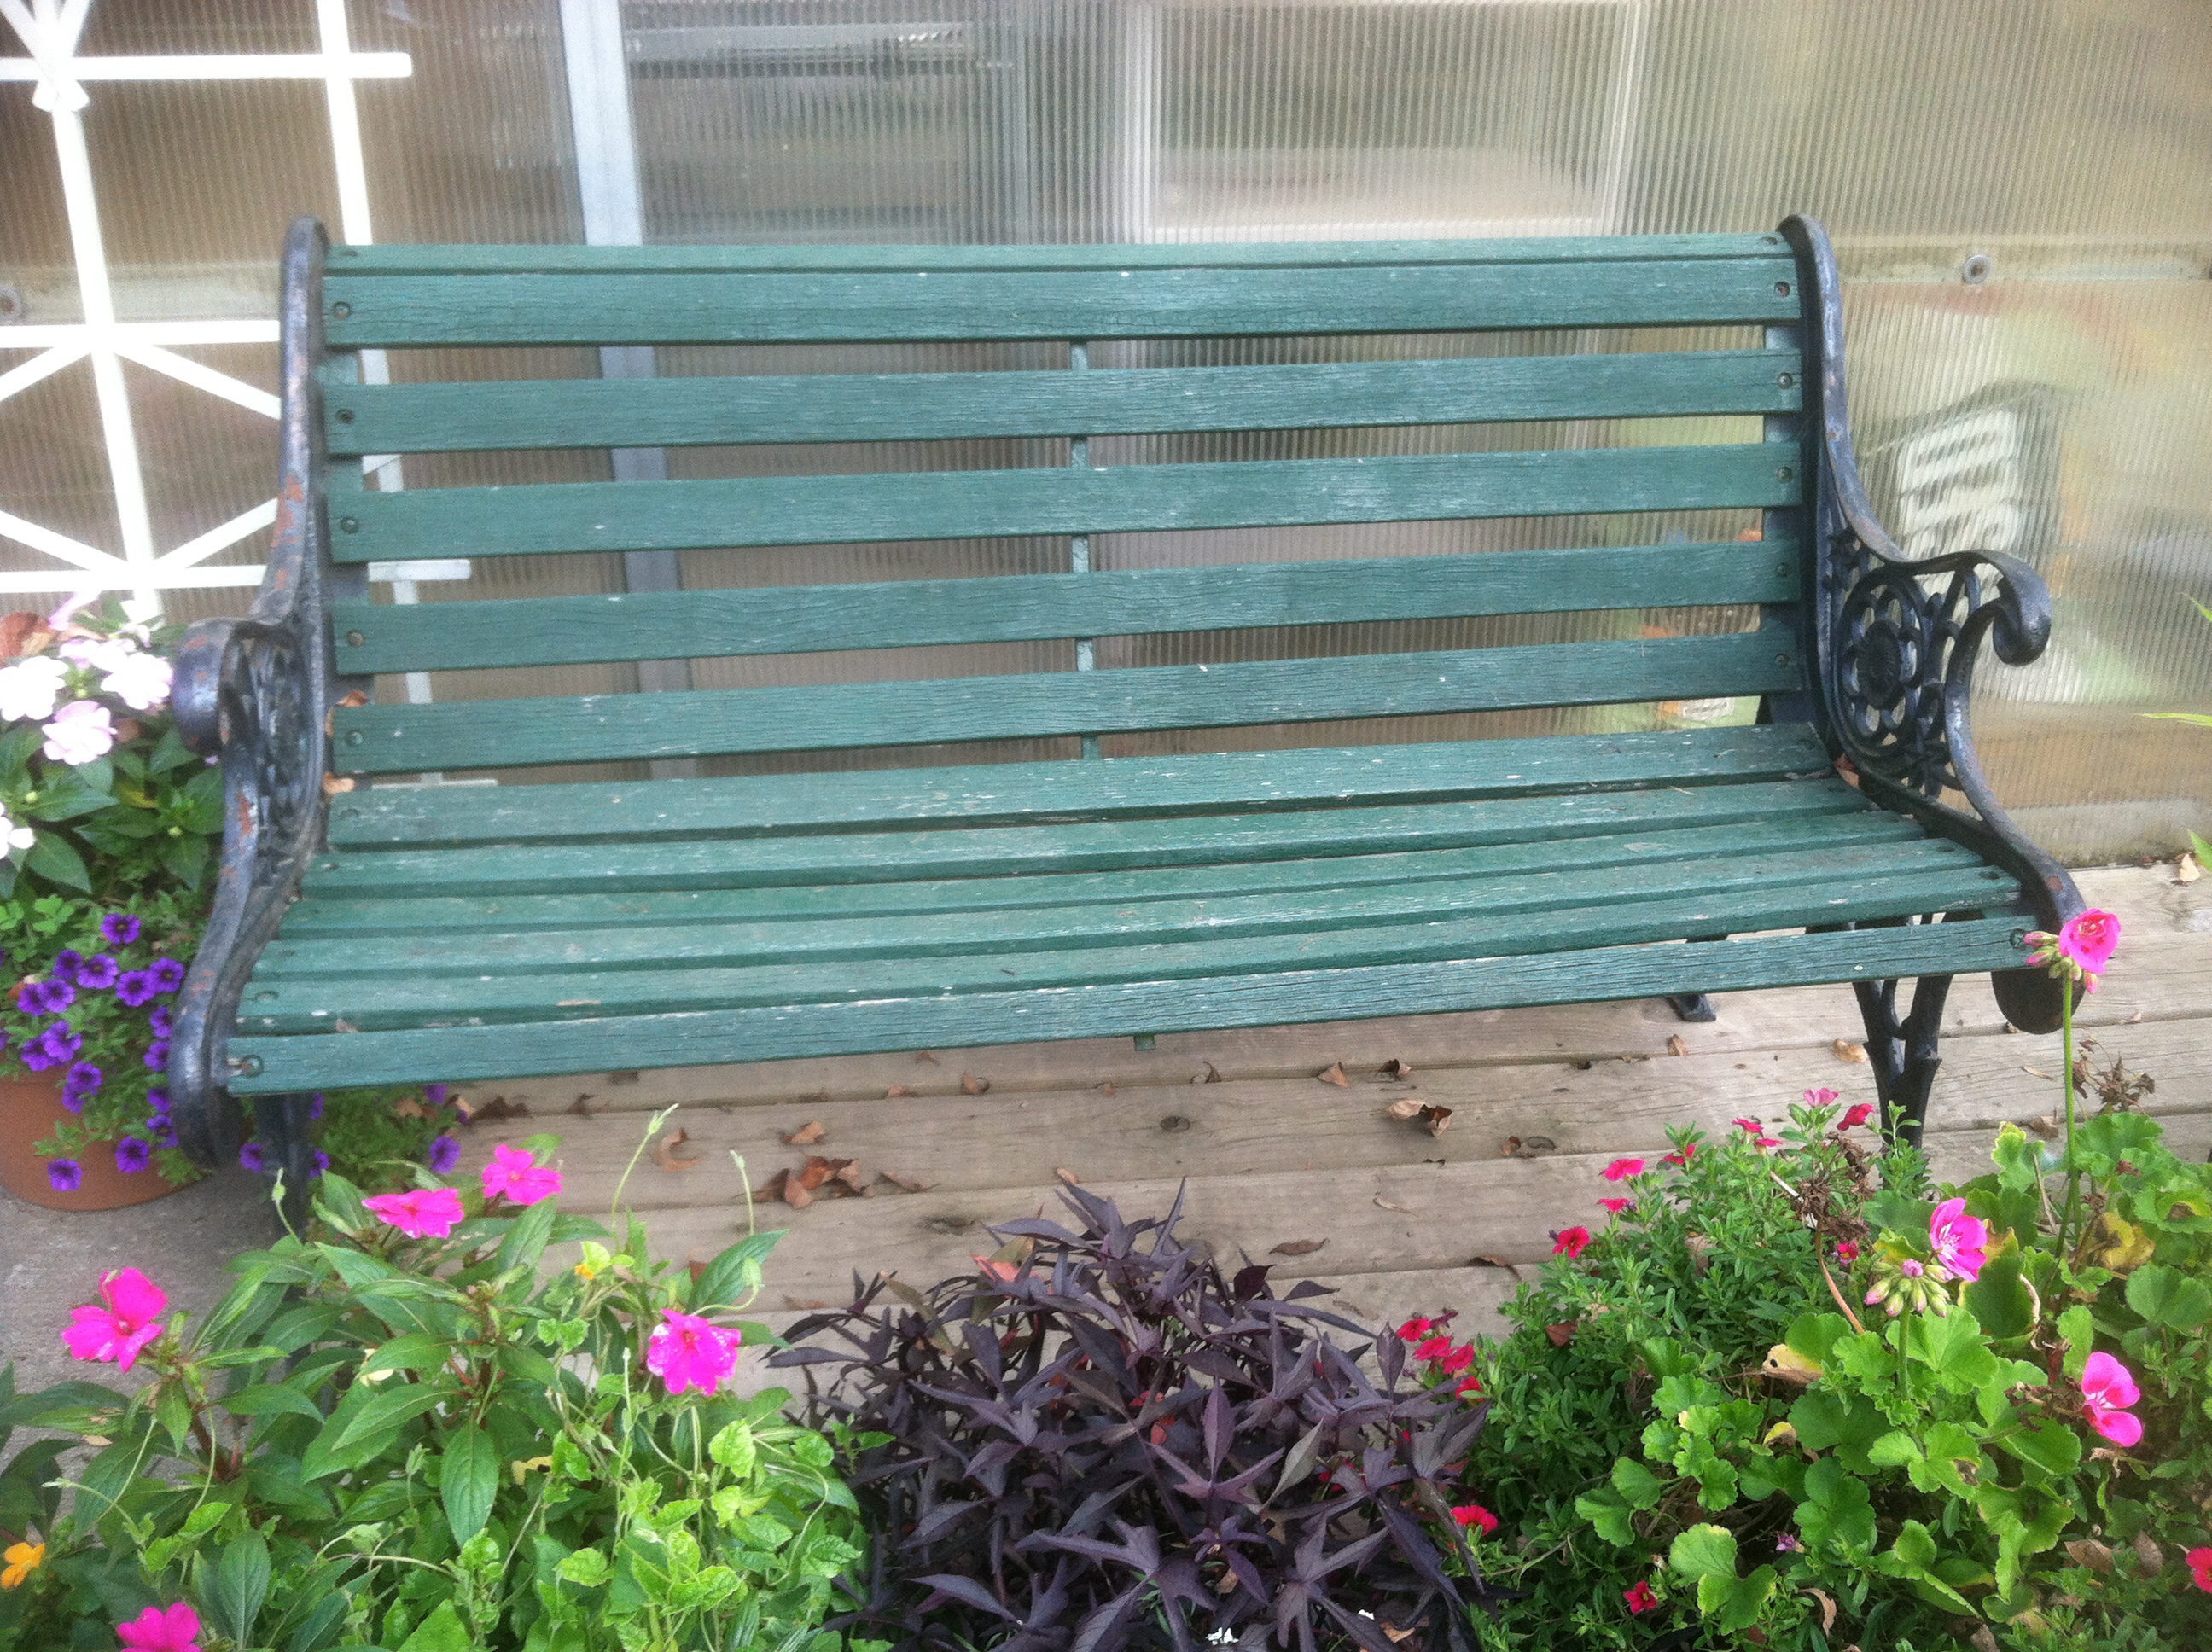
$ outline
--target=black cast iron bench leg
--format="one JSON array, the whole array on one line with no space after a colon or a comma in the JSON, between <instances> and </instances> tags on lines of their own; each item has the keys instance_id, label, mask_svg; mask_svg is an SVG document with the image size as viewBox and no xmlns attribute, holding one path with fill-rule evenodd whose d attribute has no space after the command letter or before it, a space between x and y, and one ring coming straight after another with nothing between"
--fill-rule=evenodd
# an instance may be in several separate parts
<instances>
[{"instance_id":1,"label":"black cast iron bench leg","mask_svg":"<svg viewBox=\"0 0 2212 1652\"><path fill-rule=\"evenodd\" d=\"M310 1209L314 1150L311 1123L312 1096L304 1092L259 1096L254 1098L257 1134L263 1149L264 1175L281 1177L283 1217L295 1230L303 1228Z\"/></svg>"},{"instance_id":2,"label":"black cast iron bench leg","mask_svg":"<svg viewBox=\"0 0 2212 1652\"><path fill-rule=\"evenodd\" d=\"M1898 1011L1899 980L1855 982L1854 987L1867 1032L1866 1050L1873 1072L1886 1128L1896 1141L1917 1146L1921 1141L1932 1084L1940 1063L1939 1045L1942 1010L1954 976L1922 976L1915 981L1909 1008L1901 1017Z\"/></svg>"}]
</instances>

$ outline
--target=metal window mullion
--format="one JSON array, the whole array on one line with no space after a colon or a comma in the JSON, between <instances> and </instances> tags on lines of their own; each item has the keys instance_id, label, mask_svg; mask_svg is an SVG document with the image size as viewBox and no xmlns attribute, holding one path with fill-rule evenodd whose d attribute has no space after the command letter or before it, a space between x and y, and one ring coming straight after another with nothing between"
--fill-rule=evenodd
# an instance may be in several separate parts
<instances>
[{"instance_id":1,"label":"metal window mullion","mask_svg":"<svg viewBox=\"0 0 2212 1652\"><path fill-rule=\"evenodd\" d=\"M1070 571L1079 575L1092 571L1091 535L1079 534L1070 538ZM1069 465L1075 470L1091 469L1088 434L1080 434L1071 436ZM1095 670L1095 638L1085 637L1075 639L1075 668L1079 672ZM1069 369L1079 374L1089 370L1088 341L1071 341ZM1097 758L1101 755L1099 737L1094 733L1081 736L1080 750L1084 758Z\"/></svg>"}]
</instances>

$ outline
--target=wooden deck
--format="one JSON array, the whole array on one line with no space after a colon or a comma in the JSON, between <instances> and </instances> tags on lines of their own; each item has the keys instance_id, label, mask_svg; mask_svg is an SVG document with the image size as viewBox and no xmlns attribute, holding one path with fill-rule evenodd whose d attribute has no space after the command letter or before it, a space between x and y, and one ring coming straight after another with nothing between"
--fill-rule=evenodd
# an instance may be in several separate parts
<instances>
[{"instance_id":1,"label":"wooden deck","mask_svg":"<svg viewBox=\"0 0 2212 1652\"><path fill-rule=\"evenodd\" d=\"M812 1154L856 1161L866 1195L761 1208L761 1225L788 1227L758 1308L772 1321L849 1298L853 1274L890 1271L925 1285L995 1247L985 1224L1052 1208L1063 1175L1139 1211L1159 1210L1186 1184L1187 1230L1224 1255L1277 1262L1279 1281L1312 1276L1340 1289L1343 1311L1384 1318L1456 1307L1467 1328L1492 1329L1521 1269L1548 1254L1553 1229L1601 1222L1600 1168L1615 1155L1664 1151L1667 1125L1693 1121L1713 1131L1740 1114L1778 1119L1805 1088L1826 1084L1852 1101L1874 1099L1869 1068L1838 1052L1863 1036L1851 992L1840 986L1724 996L1714 1024L1682 1025L1657 1001L1162 1036L1150 1052L1120 1039L471 1085L471 1099L526 1105L531 1117L479 1124L468 1133L471 1163L498 1141L542 1130L562 1134L570 1210L605 1209L653 1111L677 1102L688 1169L640 1159L627 1188L661 1253L703 1260L745 1230L744 1178L757 1189ZM2212 1149L2212 878L2181 885L2169 865L2082 873L2084 895L2122 915L2126 933L2116 967L2081 1016L2085 1030L2159 1082L2151 1103L2183 1151ZM1954 984L1928 1140L1940 1175L1973 1175L1997 1124L2045 1114L2055 1103L2059 1041L2018 1035L2002 1024L1984 978ZM1387 1115L1406 1096L1453 1110L1442 1135ZM783 1139L819 1122L815 1145L787 1146ZM1393 1060L1412 1069L1402 1082L1382 1071ZM884 1172L926 1187L904 1192Z\"/></svg>"}]
</instances>

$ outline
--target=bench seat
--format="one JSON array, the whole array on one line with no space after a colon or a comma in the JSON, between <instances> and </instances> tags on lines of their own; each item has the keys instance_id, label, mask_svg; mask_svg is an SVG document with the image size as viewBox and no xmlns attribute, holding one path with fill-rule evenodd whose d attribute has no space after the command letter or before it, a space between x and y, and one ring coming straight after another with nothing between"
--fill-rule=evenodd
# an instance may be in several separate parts
<instances>
[{"instance_id":1,"label":"bench seat","mask_svg":"<svg viewBox=\"0 0 2212 1652\"><path fill-rule=\"evenodd\" d=\"M232 1156L251 1100L266 1160L303 1183L314 1091L1657 997L1701 1019L1714 992L1850 981L1878 1092L1908 1136L1926 1102L1948 981L1985 970L2015 1025L2055 1029L2060 989L2025 964L2024 935L2080 909L2067 874L2013 827L1976 762L1966 720L1977 654L2031 661L2049 635L2049 596L2032 568L1979 549L1907 560L1873 519L1850 452L1835 261L1819 226L1795 218L1771 234L1233 246L331 247L303 220L285 253L281 492L268 575L250 615L191 628L173 690L181 737L224 764L228 817L220 889L171 1039L169 1084L180 1143L204 1163ZM471 566L459 600L372 602L368 568Z\"/></svg>"},{"instance_id":2,"label":"bench seat","mask_svg":"<svg viewBox=\"0 0 2212 1652\"><path fill-rule=\"evenodd\" d=\"M676 1043L696 1063L1122 1032L1273 1022L1298 979L1369 981L1375 1012L1404 1012L1413 964L1437 1009L1569 1000L1643 980L1671 993L1851 977L1850 934L1696 946L1640 963L1620 950L1715 937L1957 914L1928 935L1923 963L1963 972L2011 963L2018 880L1845 786L1801 726L1686 732L932 770L921 796L876 774L374 793L336 810L331 840L252 975L232 1049L260 1063L241 1093L406 1079L427 1036L455 1080L642 1065Z\"/></svg>"}]
</instances>

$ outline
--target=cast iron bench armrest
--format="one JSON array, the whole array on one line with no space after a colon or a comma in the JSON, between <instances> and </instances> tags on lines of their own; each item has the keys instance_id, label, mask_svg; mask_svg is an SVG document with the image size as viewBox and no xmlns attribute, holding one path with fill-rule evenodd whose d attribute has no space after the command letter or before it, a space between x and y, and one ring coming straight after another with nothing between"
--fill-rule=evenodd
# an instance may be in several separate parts
<instances>
[{"instance_id":1,"label":"cast iron bench armrest","mask_svg":"<svg viewBox=\"0 0 2212 1652\"><path fill-rule=\"evenodd\" d=\"M323 353L319 291L324 238L320 225L304 218L293 224L284 259L282 366L284 386L280 495L266 574L248 616L198 622L189 628L176 658L173 702L179 737L191 750L222 762L227 826L208 926L177 1004L167 1084L179 1143L202 1164L234 1157L241 1130L238 1107L225 1087L232 1071L224 1054L247 978L263 947L275 933L324 830L328 710L337 696L325 616L325 586L331 579L313 432L320 416L313 371ZM305 1141L275 1143L295 1178L304 1169Z\"/></svg>"},{"instance_id":2,"label":"cast iron bench armrest","mask_svg":"<svg viewBox=\"0 0 2212 1652\"><path fill-rule=\"evenodd\" d=\"M1850 434L1844 386L1840 288L1832 246L1818 222L1794 216L1784 227L1806 275L1808 368L1818 361L1817 381L1808 384L1808 416L1818 419L1819 464L1813 506L1813 644L1819 664L1818 687L1829 732L1870 795L1942 835L1968 844L2019 877L2043 928L2054 930L2084 905L2066 869L2025 835L1992 793L1968 726L1972 673L1984 637L2005 665L2027 665L2043 654L2053 616L2046 582L2021 560L1993 551L1967 550L1916 560L1904 555L1875 514L1861 478ZM2057 985L2039 972L2021 969L1994 977L1999 1004L2013 1023L2030 1031L2056 1030L2061 1012ZM1966 810L1943 801L1951 792L1964 796Z\"/></svg>"}]
</instances>

